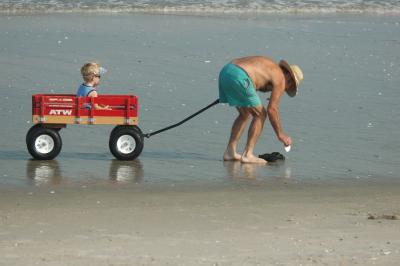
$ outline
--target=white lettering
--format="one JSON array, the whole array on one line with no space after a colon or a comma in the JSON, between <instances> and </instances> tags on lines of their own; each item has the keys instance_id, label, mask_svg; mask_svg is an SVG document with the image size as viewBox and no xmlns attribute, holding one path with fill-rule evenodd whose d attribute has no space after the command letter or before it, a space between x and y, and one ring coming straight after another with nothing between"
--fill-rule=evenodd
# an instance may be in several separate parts
<instances>
[{"instance_id":1,"label":"white lettering","mask_svg":"<svg viewBox=\"0 0 400 266\"><path fill-rule=\"evenodd\" d=\"M52 109L51 111L50 109L49 115L70 115L72 114L72 110L62 110Z\"/></svg>"},{"instance_id":2,"label":"white lettering","mask_svg":"<svg viewBox=\"0 0 400 266\"><path fill-rule=\"evenodd\" d=\"M74 100L71 98L49 98L48 101L53 102L71 102Z\"/></svg>"}]
</instances>

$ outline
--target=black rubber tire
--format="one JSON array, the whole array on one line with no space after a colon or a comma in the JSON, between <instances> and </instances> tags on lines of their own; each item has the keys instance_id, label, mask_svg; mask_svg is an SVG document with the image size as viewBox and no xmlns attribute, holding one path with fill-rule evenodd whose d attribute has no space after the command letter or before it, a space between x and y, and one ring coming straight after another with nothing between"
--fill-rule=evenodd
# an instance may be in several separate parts
<instances>
[{"instance_id":1,"label":"black rubber tire","mask_svg":"<svg viewBox=\"0 0 400 266\"><path fill-rule=\"evenodd\" d=\"M30 138L30 134L38 128L44 128L43 124L36 124L32 126L28 131L26 135L26 144L28 144L28 139ZM63 128L52 128L58 132Z\"/></svg>"},{"instance_id":2,"label":"black rubber tire","mask_svg":"<svg viewBox=\"0 0 400 266\"><path fill-rule=\"evenodd\" d=\"M131 126L127 125L119 125L115 127L114 127L110 134L110 135L114 134L115 131L120 130L124 128L128 128L136 130L138 132L142 139L143 142L144 138L142 131L138 126L134 125Z\"/></svg>"},{"instance_id":3,"label":"black rubber tire","mask_svg":"<svg viewBox=\"0 0 400 266\"><path fill-rule=\"evenodd\" d=\"M51 160L55 158L60 152L62 147L62 141L57 129L46 128L39 126L33 126L28 132L26 137L27 147L29 152L34 159L41 160ZM43 135L48 135L53 141L54 145L53 149L49 152L43 153L38 150L35 145L36 139Z\"/></svg>"},{"instance_id":4,"label":"black rubber tire","mask_svg":"<svg viewBox=\"0 0 400 266\"><path fill-rule=\"evenodd\" d=\"M36 130L38 128L43 128L43 125L41 124L36 124L32 126L28 131L26 135L26 143L28 146L28 142L30 138L30 134Z\"/></svg>"},{"instance_id":5,"label":"black rubber tire","mask_svg":"<svg viewBox=\"0 0 400 266\"><path fill-rule=\"evenodd\" d=\"M141 129L137 126L135 125L129 126L131 125L119 125L115 127L113 127L115 128L111 131L110 136L114 134L115 134L115 132L120 130L128 128L128 129L132 129L138 132L139 135L141 139L141 142L144 143L144 136Z\"/></svg>"},{"instance_id":6,"label":"black rubber tire","mask_svg":"<svg viewBox=\"0 0 400 266\"><path fill-rule=\"evenodd\" d=\"M118 126L113 129L110 135L109 146L111 153L119 160L133 160L139 156L143 149L144 141L143 137L139 128L135 126ZM119 149L117 144L119 139L123 136L131 136L134 141L134 146L131 152L123 152Z\"/></svg>"}]
</instances>

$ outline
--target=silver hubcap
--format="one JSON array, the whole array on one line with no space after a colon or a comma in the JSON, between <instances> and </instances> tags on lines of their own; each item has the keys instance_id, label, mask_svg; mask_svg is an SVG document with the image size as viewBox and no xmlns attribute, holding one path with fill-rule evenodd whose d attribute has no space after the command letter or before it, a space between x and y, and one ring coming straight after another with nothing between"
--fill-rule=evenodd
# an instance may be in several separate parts
<instances>
[{"instance_id":1,"label":"silver hubcap","mask_svg":"<svg viewBox=\"0 0 400 266\"><path fill-rule=\"evenodd\" d=\"M123 135L121 136L120 136L117 142L117 147L118 151L124 154L128 154L133 152L135 150L136 144L135 140L132 136L128 135Z\"/></svg>"},{"instance_id":2,"label":"silver hubcap","mask_svg":"<svg viewBox=\"0 0 400 266\"><path fill-rule=\"evenodd\" d=\"M39 153L46 154L51 152L54 148L54 140L48 135L41 135L37 137L35 141L35 148Z\"/></svg>"}]
</instances>

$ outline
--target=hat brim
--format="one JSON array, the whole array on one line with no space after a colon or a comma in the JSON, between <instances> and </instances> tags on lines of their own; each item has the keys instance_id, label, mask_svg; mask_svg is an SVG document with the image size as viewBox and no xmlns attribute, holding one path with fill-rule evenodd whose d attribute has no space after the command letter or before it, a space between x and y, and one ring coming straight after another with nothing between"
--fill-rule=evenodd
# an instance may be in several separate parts
<instances>
[{"instance_id":1,"label":"hat brim","mask_svg":"<svg viewBox=\"0 0 400 266\"><path fill-rule=\"evenodd\" d=\"M106 74L107 73L107 69L103 67L100 67L99 70L99 74L102 75Z\"/></svg>"},{"instance_id":2,"label":"hat brim","mask_svg":"<svg viewBox=\"0 0 400 266\"><path fill-rule=\"evenodd\" d=\"M298 92L299 82L296 77L293 71L290 66L285 60L281 60L278 65L286 69L290 74L292 78L295 82L295 88L286 89L286 93L291 97L292 97L296 96Z\"/></svg>"}]
</instances>

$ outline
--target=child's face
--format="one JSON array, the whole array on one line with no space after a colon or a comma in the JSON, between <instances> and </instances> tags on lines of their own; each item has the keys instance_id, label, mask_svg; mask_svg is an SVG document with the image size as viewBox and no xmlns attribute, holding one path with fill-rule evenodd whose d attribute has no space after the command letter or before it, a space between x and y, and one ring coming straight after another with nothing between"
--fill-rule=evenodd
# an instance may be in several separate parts
<instances>
[{"instance_id":1,"label":"child's face","mask_svg":"<svg viewBox=\"0 0 400 266\"><path fill-rule=\"evenodd\" d=\"M98 86L100 84L100 80L101 76L99 75L94 75L93 81L94 87Z\"/></svg>"}]
</instances>

